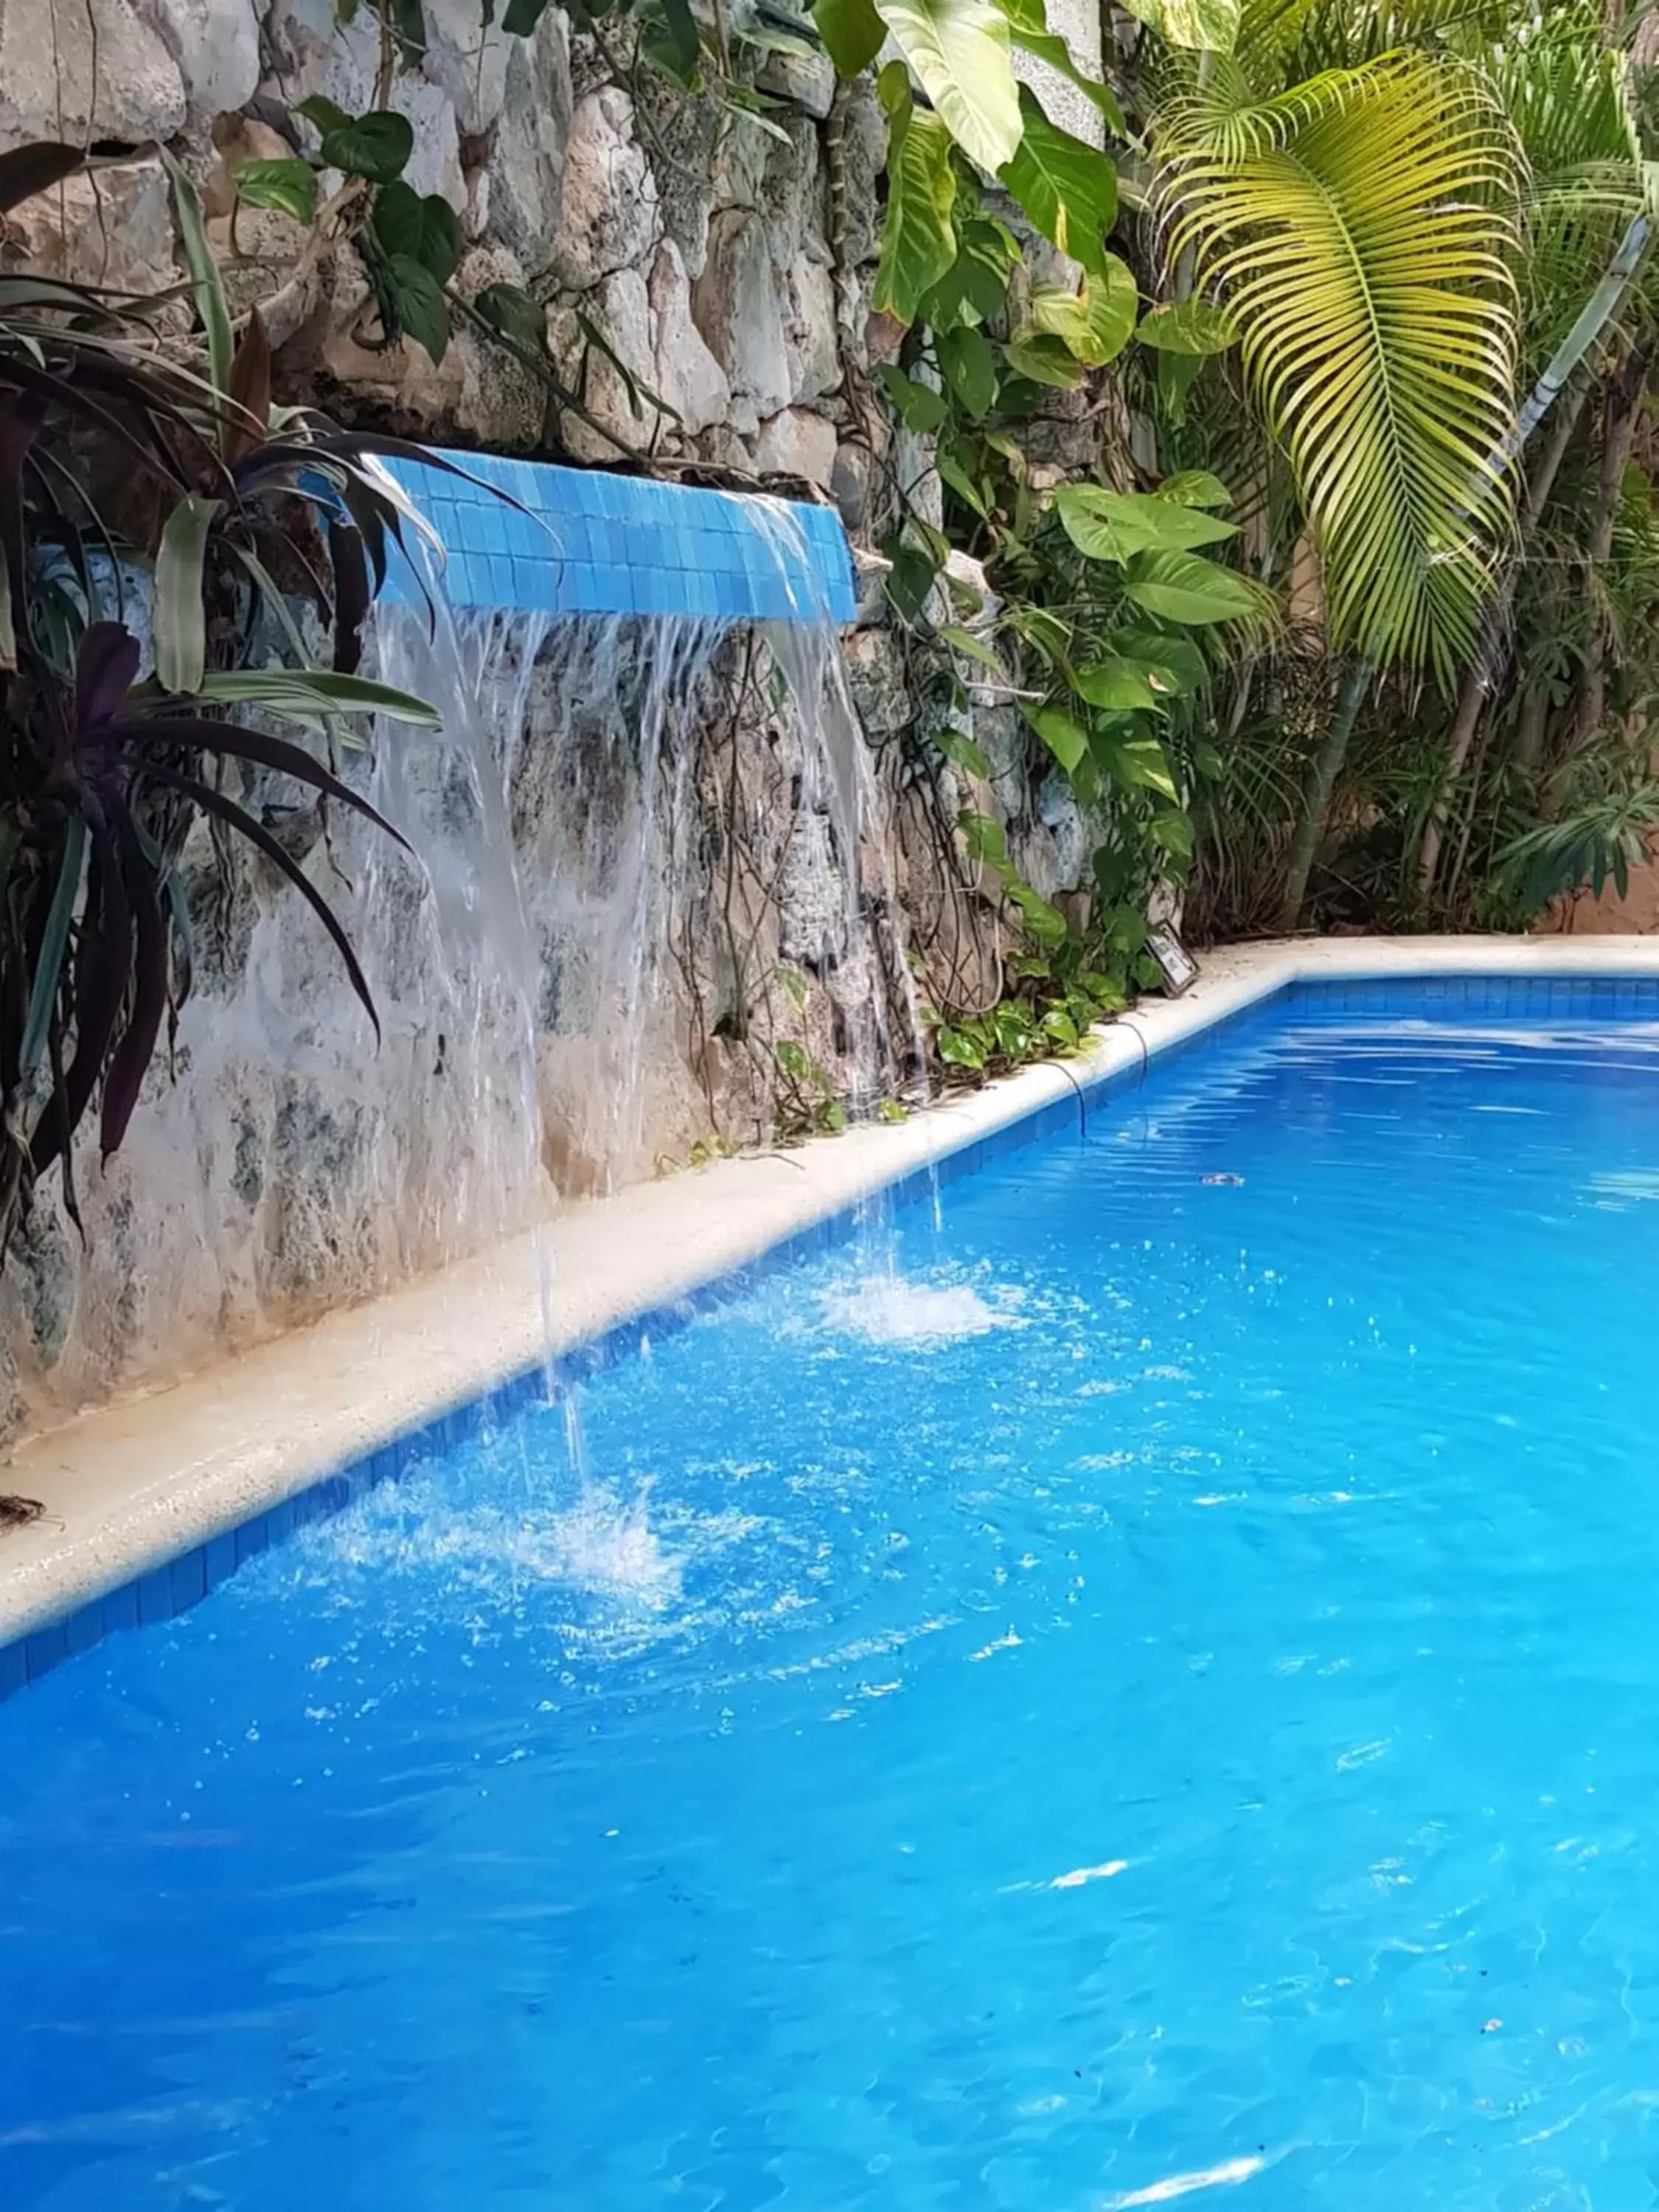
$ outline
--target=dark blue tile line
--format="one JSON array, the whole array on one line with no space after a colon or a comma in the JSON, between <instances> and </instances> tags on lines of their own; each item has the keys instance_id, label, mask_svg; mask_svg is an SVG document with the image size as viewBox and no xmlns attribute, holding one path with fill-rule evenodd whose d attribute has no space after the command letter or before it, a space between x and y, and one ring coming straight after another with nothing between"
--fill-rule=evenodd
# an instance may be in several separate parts
<instances>
[{"instance_id":1,"label":"dark blue tile line","mask_svg":"<svg viewBox=\"0 0 1659 2212\"><path fill-rule=\"evenodd\" d=\"M731 493L484 454L444 453L441 457L469 471L470 482L402 459L386 465L428 521L445 550L444 585L452 603L460 606L514 609L561 615L603 614L851 623L857 613L856 580L845 532L834 509L800 502L759 502ZM387 597L418 601L419 587L405 561L394 556L386 581Z\"/></svg>"},{"instance_id":2,"label":"dark blue tile line","mask_svg":"<svg viewBox=\"0 0 1659 2212\"><path fill-rule=\"evenodd\" d=\"M310 1522L337 1513L369 1487L404 1476L418 1465L546 1398L549 1376L539 1367L400 1437L151 1573L82 1607L64 1620L0 1648L0 1700L113 1634L169 1620L192 1607L253 1557ZM1244 1027L1268 1026L1289 1015L1298 1024L1338 1023L1355 1018L1595 1020L1659 1019L1659 976L1553 978L1474 975L1290 985L1228 1015L1158 1054L1158 1066ZM562 1357L554 1368L555 1383L578 1383L635 1356L642 1344L678 1332L696 1317L747 1295L775 1272L848 1243L858 1230L861 1209L854 1205L792 1236L744 1267L668 1304L633 1318ZM1088 1115L1110 1094L1137 1086L1146 1066L1134 1064L1107 1073L935 1163L910 1171L879 1195L896 1210L932 1200L933 1194L1017 1150L1069 1133L1086 1138Z\"/></svg>"}]
</instances>

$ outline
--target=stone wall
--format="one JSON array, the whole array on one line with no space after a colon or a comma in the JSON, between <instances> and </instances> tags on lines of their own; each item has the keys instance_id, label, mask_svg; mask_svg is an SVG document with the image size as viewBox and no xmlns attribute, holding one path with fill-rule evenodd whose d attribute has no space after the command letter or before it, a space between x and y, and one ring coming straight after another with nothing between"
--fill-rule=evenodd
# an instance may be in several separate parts
<instances>
[{"instance_id":1,"label":"stone wall","mask_svg":"<svg viewBox=\"0 0 1659 2212\"><path fill-rule=\"evenodd\" d=\"M925 738L945 708L942 672L891 617L868 556L862 614L830 671L792 677L817 700L804 718L769 676L732 694L738 645L599 641L634 670L611 697L571 699L572 681L603 690L598 646L509 643L490 730L464 732L412 771L399 754L376 762L376 797L420 835L433 879L424 888L371 844L330 838L280 781L249 793L318 856L374 973L388 1038L378 1054L329 949L262 866L248 864L209 902L214 920L169 1077L158 1071L117 1160L82 1163L84 1249L52 1197L42 1201L0 1285L0 1434L58 1417L115 1388L156 1379L472 1248L568 1193L766 1133L775 1040L787 1031L840 1088L903 1083L911 955L963 1006L995 1000L1004 951L990 886L969 879L951 832L961 806L1006 818L1015 856L1040 891L1061 898L1083 878L1088 842L1061 780L1033 782L1024 726L1002 688L972 691L965 714L990 769L983 782L942 765ZM236 302L260 301L276 345L278 396L439 441L720 477L834 500L858 546L880 537L904 488L925 494L930 456L878 404L871 355L893 335L867 307L878 238L884 124L868 84L837 89L827 63L775 55L758 67L770 127L641 76L629 86L555 8L529 41L479 29L480 0L427 0L428 52L389 94L415 128L411 184L447 197L464 217L463 296L507 282L542 299L565 398L465 325L438 366L410 343L383 343L362 264L274 210L230 210L228 169L307 141L293 105L319 91L355 113L374 105L381 55L368 11L342 28L333 0L0 0L0 149L37 137L91 141L118 158L20 212L5 242L9 261L139 293L181 282L159 140L196 173ZM862 798L853 829L825 796L824 755L850 700ZM530 894L482 931L477 888L509 874ZM650 672L690 652L683 692L649 706ZM672 791L641 829L645 769ZM739 816L749 822L741 869L725 866ZM654 872L630 892L625 870L646 854ZM486 844L491 779L507 809ZM726 701L700 740L709 683ZM527 966L507 955L528 915ZM418 690L445 671L397 669Z\"/></svg>"}]
</instances>

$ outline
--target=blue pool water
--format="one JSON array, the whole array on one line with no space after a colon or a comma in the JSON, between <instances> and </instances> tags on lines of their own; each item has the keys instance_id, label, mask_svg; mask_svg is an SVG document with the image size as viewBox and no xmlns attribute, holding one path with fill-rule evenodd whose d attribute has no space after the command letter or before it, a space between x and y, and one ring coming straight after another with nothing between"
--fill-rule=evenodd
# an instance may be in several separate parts
<instances>
[{"instance_id":1,"label":"blue pool water","mask_svg":"<svg viewBox=\"0 0 1659 2212\"><path fill-rule=\"evenodd\" d=\"M264 1556L173 1625L115 1638L0 1707L0 2202L7 2209L643 2212L1087 2212L1172 2201L1247 2212L1644 2212L1659 2202L1659 1023L1613 1019L1609 998L1547 1021L1270 1011L1093 1105L1089 1116L765 1277L585 1386L589 1495L574 1498L561 1413L537 1408Z\"/></svg>"}]
</instances>

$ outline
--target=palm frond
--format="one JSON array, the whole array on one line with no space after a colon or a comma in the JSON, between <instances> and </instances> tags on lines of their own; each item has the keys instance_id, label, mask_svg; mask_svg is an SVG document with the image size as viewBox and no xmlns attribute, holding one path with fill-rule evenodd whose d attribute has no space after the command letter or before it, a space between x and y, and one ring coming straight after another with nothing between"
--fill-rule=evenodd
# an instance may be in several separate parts
<instances>
[{"instance_id":1,"label":"palm frond","mask_svg":"<svg viewBox=\"0 0 1659 2212\"><path fill-rule=\"evenodd\" d=\"M1333 70L1264 100L1234 67L1221 68L1165 118L1160 137L1170 251L1192 254L1200 283L1229 309L1257 406L1289 458L1322 550L1331 641L1375 660L1425 666L1444 682L1473 647L1495 558L1512 528L1513 478L1508 448L1514 417L1516 320L1512 264L1520 174L1514 142L1480 77L1459 63L1399 53L1357 70Z\"/></svg>"}]
</instances>

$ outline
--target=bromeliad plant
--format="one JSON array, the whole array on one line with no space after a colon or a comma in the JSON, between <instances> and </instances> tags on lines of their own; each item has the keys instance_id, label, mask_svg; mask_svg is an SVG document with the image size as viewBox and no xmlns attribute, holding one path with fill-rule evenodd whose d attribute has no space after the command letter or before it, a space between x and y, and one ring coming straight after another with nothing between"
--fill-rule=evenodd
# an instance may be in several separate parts
<instances>
[{"instance_id":1,"label":"bromeliad plant","mask_svg":"<svg viewBox=\"0 0 1659 2212\"><path fill-rule=\"evenodd\" d=\"M419 520L376 456L416 449L344 433L322 415L272 404L269 353L257 313L235 337L192 190L175 176L177 210L199 327L187 343L167 338L154 306L29 276L0 278L0 1256L38 1178L56 1164L73 1216L75 1139L96 1104L103 1154L120 1146L167 1023L190 989L191 927L179 860L192 824L204 818L258 852L309 907L334 943L372 1023L370 989L339 917L261 816L256 785L271 774L398 832L301 739L368 712L431 726L438 718L422 701L357 675L364 619L393 544L403 545ZM73 149L43 144L0 156L0 212L69 175L86 159ZM293 611L308 599L331 640L331 666L314 665Z\"/></svg>"}]
</instances>

